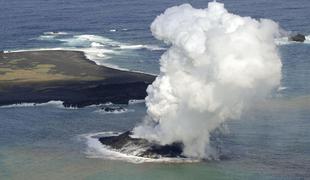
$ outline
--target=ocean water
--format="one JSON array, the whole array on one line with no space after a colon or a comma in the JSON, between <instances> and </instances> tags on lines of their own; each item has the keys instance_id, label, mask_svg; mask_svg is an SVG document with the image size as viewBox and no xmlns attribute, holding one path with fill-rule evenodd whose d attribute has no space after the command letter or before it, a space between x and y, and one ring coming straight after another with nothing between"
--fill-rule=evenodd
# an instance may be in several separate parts
<instances>
[{"instance_id":1,"label":"ocean water","mask_svg":"<svg viewBox=\"0 0 310 180\"><path fill-rule=\"evenodd\" d=\"M57 102L36 106L30 104L21 106L0 107L0 179L191 179L310 179L310 46L309 39L304 43L290 43L283 38L278 40L279 50L283 65L281 87L270 100L253 105L239 120L230 121L225 125L230 132L214 135L213 142L227 158L221 161L193 163L135 163L117 160L106 160L104 156L94 152L88 147L86 136L102 132L122 132L132 128L143 119L146 112L144 103L132 104L124 107L129 111L123 113L109 114L101 112L99 107L93 106L80 109L64 108ZM179 0L160 0L156 1L138 0L127 1L123 0L108 1L104 0L75 0L71 1L57 0L12 0L8 1L0 0L0 50L9 51L43 49L71 49L84 51L88 58L99 64L136 71L157 74L159 70L158 59L168 46L152 38L149 27L154 18L168 7L190 2L195 8L206 8L208 1L204 0L183 1ZM285 0L237 0L233 1L223 0L227 9L231 12L244 16L250 16L256 18L269 18L277 21L285 31L302 33L310 37L310 0L291 1Z\"/></svg>"}]
</instances>

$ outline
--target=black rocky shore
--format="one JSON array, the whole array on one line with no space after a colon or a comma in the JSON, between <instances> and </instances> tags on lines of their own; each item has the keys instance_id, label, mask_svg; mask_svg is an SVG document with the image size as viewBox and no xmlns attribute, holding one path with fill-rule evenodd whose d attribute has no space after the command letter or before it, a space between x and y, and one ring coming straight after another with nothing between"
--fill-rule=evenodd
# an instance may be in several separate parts
<instances>
[{"instance_id":1,"label":"black rocky shore","mask_svg":"<svg viewBox=\"0 0 310 180\"><path fill-rule=\"evenodd\" d=\"M95 104L99 104L109 102L120 104L127 104L130 99L144 99L146 95L146 87L154 81L155 76L141 73L119 70L97 65L86 58L83 52L73 51L60 51L34 51L24 52L0 53L0 105L5 105L23 103L44 103L53 100L63 101L64 106L69 107L82 107Z\"/></svg>"},{"instance_id":2,"label":"black rocky shore","mask_svg":"<svg viewBox=\"0 0 310 180\"><path fill-rule=\"evenodd\" d=\"M131 137L132 133L131 131L128 131L116 136L100 137L99 140L102 144L108 146L113 149L117 150L121 152L128 153L134 151L138 154L133 154L140 157L151 158L156 159L164 157L167 158L186 158L183 154L182 156L183 150L183 144L179 142L177 142L167 145L161 145L151 142L148 141L144 139L136 138ZM139 149L142 151L137 151L137 149Z\"/></svg>"},{"instance_id":3,"label":"black rocky shore","mask_svg":"<svg viewBox=\"0 0 310 180\"><path fill-rule=\"evenodd\" d=\"M66 107L76 107L80 108L82 107L110 102L117 104L127 104L129 100L134 99L144 99L146 96L146 89L149 83L145 82L118 83L108 84L104 81L98 81L96 82L61 83L45 84L36 84L29 86L25 85L16 87L7 88L5 93L1 93L0 98L0 106L4 105L26 103L45 103L51 101L63 101L63 105Z\"/></svg>"},{"instance_id":4,"label":"black rocky shore","mask_svg":"<svg viewBox=\"0 0 310 180\"><path fill-rule=\"evenodd\" d=\"M293 35L289 37L290 42L291 41L300 42L304 42L306 39L305 35L301 34L295 34L297 35Z\"/></svg>"}]
</instances>

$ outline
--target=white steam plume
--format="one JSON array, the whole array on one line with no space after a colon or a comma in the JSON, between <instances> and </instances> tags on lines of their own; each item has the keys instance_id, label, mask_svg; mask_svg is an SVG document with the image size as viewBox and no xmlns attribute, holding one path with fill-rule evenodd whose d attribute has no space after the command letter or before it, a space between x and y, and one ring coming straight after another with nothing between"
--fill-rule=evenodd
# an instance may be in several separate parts
<instances>
[{"instance_id":1,"label":"white steam plume","mask_svg":"<svg viewBox=\"0 0 310 180\"><path fill-rule=\"evenodd\" d=\"M273 37L279 34L279 26L274 22L267 19L256 20L249 17L242 17L229 13L224 7L224 3L210 2L207 9L196 9L187 4L170 8L155 19L151 26L151 31L156 38L172 45L162 56L160 60L160 74L155 81L147 90L148 94L146 101L148 115L142 124L134 129L134 135L140 137L166 144L178 141L184 143L184 155L199 158L214 158L214 153L209 144L210 133L228 119L235 119L239 118L244 107L259 99L265 98L275 88L280 84L281 74L281 63Z\"/></svg>"}]
</instances>

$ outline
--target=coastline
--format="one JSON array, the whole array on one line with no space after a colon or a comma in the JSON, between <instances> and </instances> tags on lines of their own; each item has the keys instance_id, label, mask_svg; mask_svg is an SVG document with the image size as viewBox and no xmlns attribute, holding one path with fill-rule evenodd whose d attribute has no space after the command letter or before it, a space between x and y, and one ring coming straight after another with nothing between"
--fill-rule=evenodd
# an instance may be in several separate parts
<instances>
[{"instance_id":1,"label":"coastline","mask_svg":"<svg viewBox=\"0 0 310 180\"><path fill-rule=\"evenodd\" d=\"M0 80L0 106L13 104L26 103L45 103L49 101L63 101L64 107L84 107L89 105L100 104L110 102L120 104L127 104L130 99L144 99L146 95L146 87L154 81L155 76L142 73L120 70L98 65L94 62L86 58L84 52L78 51L56 50L43 50L41 51L33 51L11 52L0 53L0 73L2 76Z\"/></svg>"},{"instance_id":2,"label":"coastline","mask_svg":"<svg viewBox=\"0 0 310 180\"><path fill-rule=\"evenodd\" d=\"M89 61L94 62L96 65L105 67L117 70L128 72L140 73L153 76L158 76L158 74L135 70L131 70L126 68L122 68L112 64L105 63L103 64L95 60L88 57L87 56L87 51L77 48L66 48L62 47L60 48L38 48L22 49L4 50L2 52L4 54L14 53L31 52L51 51L70 51L83 53L85 58ZM1 50L0 52L1 53Z\"/></svg>"}]
</instances>

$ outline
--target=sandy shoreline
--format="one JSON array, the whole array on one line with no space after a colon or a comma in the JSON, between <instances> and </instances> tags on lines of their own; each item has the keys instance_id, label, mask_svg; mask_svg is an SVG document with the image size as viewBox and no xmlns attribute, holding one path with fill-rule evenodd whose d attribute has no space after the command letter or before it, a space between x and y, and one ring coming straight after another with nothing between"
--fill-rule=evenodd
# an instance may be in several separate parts
<instances>
[{"instance_id":1,"label":"sandy shoreline","mask_svg":"<svg viewBox=\"0 0 310 180\"><path fill-rule=\"evenodd\" d=\"M146 89L149 84L153 82L155 76L141 73L119 70L97 65L92 61L88 60L85 56L83 52L75 51L53 50L45 51L30 51L18 52L0 53L0 105L6 105L20 103L42 103L54 100L63 101L65 106L83 107L84 106L109 102L122 104L127 103L131 99L143 99L146 95Z\"/></svg>"}]
</instances>

